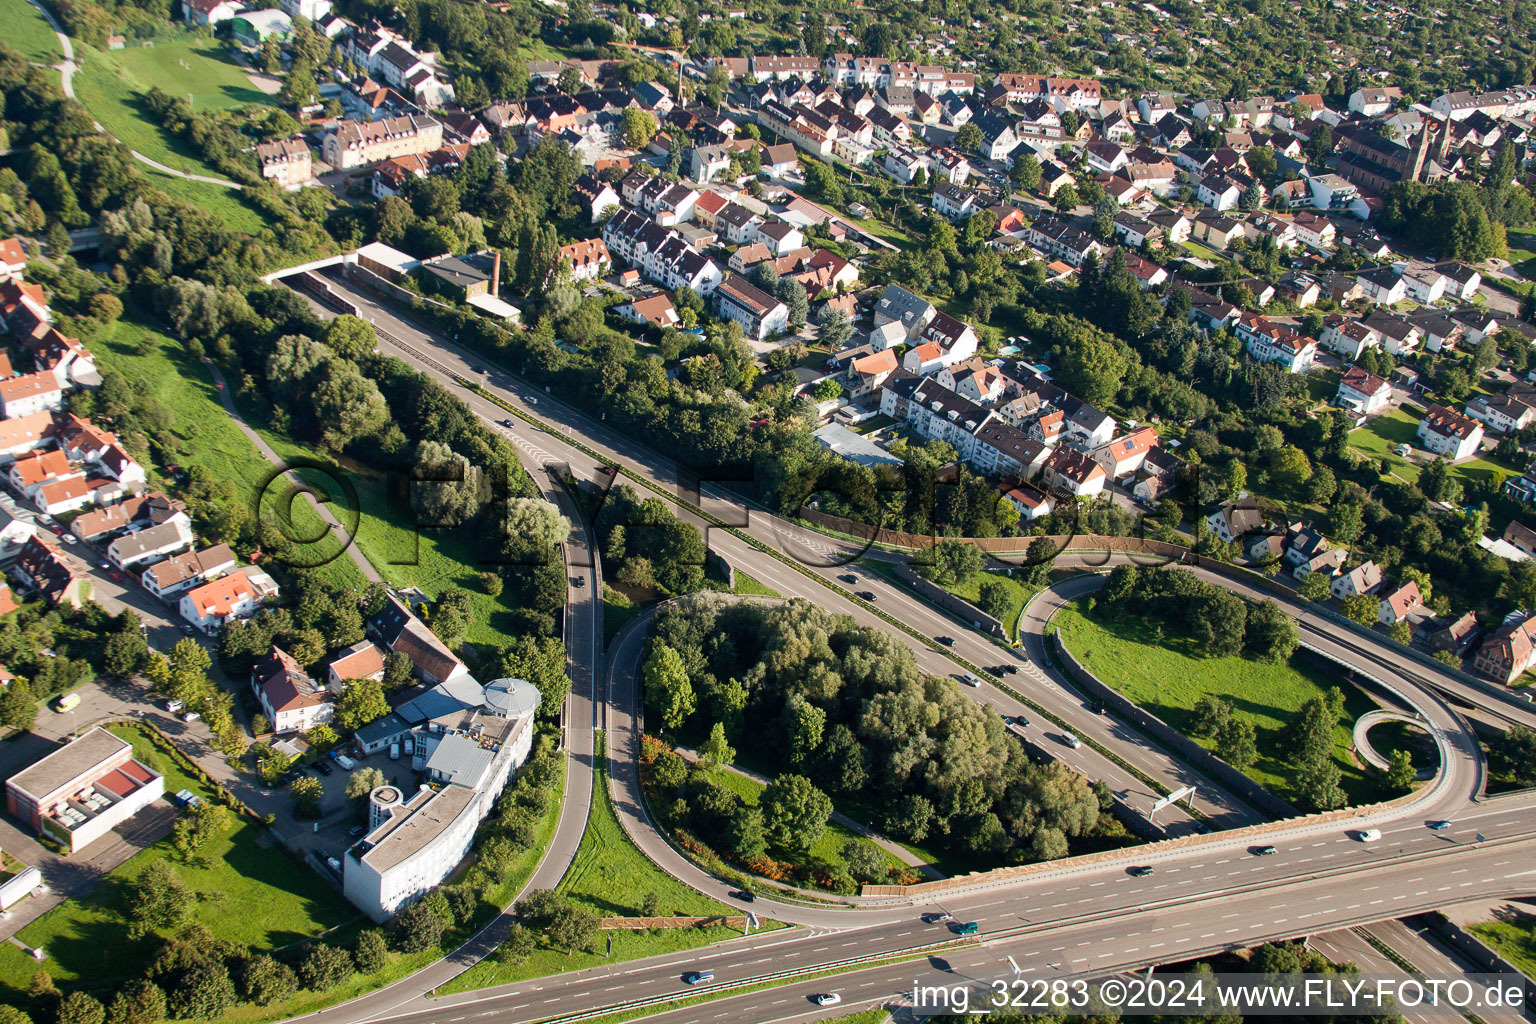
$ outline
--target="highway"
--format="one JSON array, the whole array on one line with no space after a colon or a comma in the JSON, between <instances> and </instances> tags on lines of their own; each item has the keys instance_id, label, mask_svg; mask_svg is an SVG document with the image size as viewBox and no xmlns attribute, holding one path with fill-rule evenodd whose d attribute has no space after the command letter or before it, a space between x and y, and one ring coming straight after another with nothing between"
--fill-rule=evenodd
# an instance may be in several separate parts
<instances>
[{"instance_id":1,"label":"highway","mask_svg":"<svg viewBox=\"0 0 1536 1024\"><path fill-rule=\"evenodd\" d=\"M739 506L734 513L752 539L823 562L808 573L774 559L736 534L715 528L708 533L711 548L767 585L889 631L890 625L850 591L869 590L876 607L926 636L952 635L955 655L984 666L1016 659L1015 687L1167 788L1193 781L1210 801L1204 810L1234 830L1129 852L1107 863L1067 864L1021 880L979 884L946 897L946 910L981 923L986 941L969 952L945 954L952 970L993 973L1006 952L1032 970L1105 972L1393 917L1477 896L1529 889L1531 839L1536 839L1536 800L1526 795L1479 801L1484 767L1465 723L1441 693L1486 705L1488 697L1381 644L1339 635L1339 628L1292 602L1305 643L1377 680L1424 717L1443 754L1443 771L1407 805L1371 810L1344 821L1303 820L1251 828L1254 812L1135 733L1085 708L1081 698L1024 656L1010 653L907 594L869 566L838 564L836 542ZM430 989L420 974L391 988L401 997L391 1005L368 997L325 1012L339 1020L454 1021L450 1007L472 1003L475 1020L513 1022L680 991L681 964L710 966L721 984L849 955L900 951L944 936L937 928L916 925L919 906L860 900L857 908L817 908L759 900L759 912L806 928L646 962L634 962L428 1002L413 994ZM591 450L671 492L677 473L665 459L500 373L477 376L479 361L400 321L365 294L331 282L387 330L396 354L450 384L455 373L483 384L524 414L554 424ZM724 886L677 856L670 865L630 791L625 741L635 733L632 665L639 652L638 630L611 652L613 700L596 700L589 712L610 729L616 801L626 828L665 868L706 893L723 896ZM758 1021L790 1014L797 985L665 1015L670 1021L712 1020L718 1012ZM578 478L604 482L595 459L559 437L518 422L513 430L524 458L567 463ZM1157 796L1144 781L1087 745L1075 752L1058 743L1062 759L1090 778L1103 778L1135 807ZM913 966L867 970L838 979L883 998L911 983ZM925 671L954 676L961 670L940 648L908 638ZM975 695L1007 713L1023 710L1009 695L987 683ZM494 422L507 416L497 404L459 389L474 411ZM1370 824L1384 833L1379 843L1360 843L1351 831ZM1156 869L1149 878L1132 878L1126 868L1143 863ZM703 502L711 513L726 511L706 485ZM1453 830L1430 831L1426 820L1454 818ZM1243 593L1245 583L1208 573L1208 577ZM1256 857L1249 848L1273 844L1276 854ZM1530 711L1503 706L1504 716L1518 719Z\"/></svg>"}]
</instances>

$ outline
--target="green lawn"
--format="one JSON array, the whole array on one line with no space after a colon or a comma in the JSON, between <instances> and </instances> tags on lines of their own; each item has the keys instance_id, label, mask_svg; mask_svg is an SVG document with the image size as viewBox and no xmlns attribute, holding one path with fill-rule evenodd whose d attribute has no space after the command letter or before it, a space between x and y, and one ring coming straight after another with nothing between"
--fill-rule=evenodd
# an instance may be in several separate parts
<instances>
[{"instance_id":1,"label":"green lawn","mask_svg":"<svg viewBox=\"0 0 1536 1024\"><path fill-rule=\"evenodd\" d=\"M1079 602L1062 609L1054 620L1069 651L1106 683L1187 735L1193 709L1200 697L1209 694L1229 701L1237 711L1255 721L1260 759L1245 773L1283 798L1295 799L1291 779L1294 767L1282 740L1282 730L1293 713L1308 699L1338 685L1346 696L1345 716L1334 730L1334 756L1342 775L1341 783L1353 804L1374 801L1385 797L1376 780L1355 765L1350 755L1352 722L1376 706L1354 687L1306 656L1294 657L1289 664L1268 664L1241 658L1202 657L1195 642L1179 634L1158 635L1159 628L1152 619L1109 620L1085 615Z\"/></svg>"},{"instance_id":2,"label":"green lawn","mask_svg":"<svg viewBox=\"0 0 1536 1024\"><path fill-rule=\"evenodd\" d=\"M1001 618L1009 640L1017 639L1016 630L1019 616L1025 604L1040 588L1025 583L1001 572L983 572L977 574L965 583L945 588L954 594L974 604L978 603L981 583L991 581L1002 582L1008 593L1009 602L1007 610Z\"/></svg>"},{"instance_id":3,"label":"green lawn","mask_svg":"<svg viewBox=\"0 0 1536 1024\"><path fill-rule=\"evenodd\" d=\"M899 869L906 867L902 861L870 841L834 821L829 821L822 835L811 847L809 854L811 858L841 865L844 861L841 851L844 844L851 840L875 849L891 867ZM748 806L757 806L765 786L754 779L719 768L709 769L709 777L734 793Z\"/></svg>"},{"instance_id":4,"label":"green lawn","mask_svg":"<svg viewBox=\"0 0 1536 1024\"><path fill-rule=\"evenodd\" d=\"M646 893L656 893L663 916L733 915L742 912L701 895L655 866L630 840L617 819L609 796L606 760L599 741L592 807L578 852L557 890L585 909L600 916L637 916ZM642 931L604 931L596 952L573 953L541 947L530 959L516 966L498 962L494 956L475 965L438 990L438 994L461 992L615 962L696 948L741 934L736 928L712 927ZM605 955L603 942L612 938L612 955Z\"/></svg>"},{"instance_id":5,"label":"green lawn","mask_svg":"<svg viewBox=\"0 0 1536 1024\"><path fill-rule=\"evenodd\" d=\"M603 588L603 622L604 646L608 645L621 628L641 610L627 595L605 584Z\"/></svg>"},{"instance_id":6,"label":"green lawn","mask_svg":"<svg viewBox=\"0 0 1536 1024\"><path fill-rule=\"evenodd\" d=\"M1536 233L1511 230L1507 231L1508 258L1516 272L1529 279L1536 280Z\"/></svg>"},{"instance_id":7,"label":"green lawn","mask_svg":"<svg viewBox=\"0 0 1536 1024\"><path fill-rule=\"evenodd\" d=\"M148 467L152 484L174 489L182 473L197 465L206 467L215 479L231 481L240 500L248 505L263 495L262 514L274 515L291 524L285 528L290 537L325 537L311 555L316 562L335 553L336 543L312 509L304 501L280 502L282 487L266 488L274 470L222 408L215 385L204 367L179 343L143 323L124 318L108 333L90 343L102 372L120 373L163 409L174 444L152 449ZM328 560L324 572L336 585L361 585L363 576L345 556ZM291 510L292 520L279 504Z\"/></svg>"},{"instance_id":8,"label":"green lawn","mask_svg":"<svg viewBox=\"0 0 1536 1024\"><path fill-rule=\"evenodd\" d=\"M150 184L173 198L189 204L218 217L232 230L256 235L269 224L262 215L241 200L241 190L162 174L147 167L140 166Z\"/></svg>"},{"instance_id":9,"label":"green lawn","mask_svg":"<svg viewBox=\"0 0 1536 1024\"><path fill-rule=\"evenodd\" d=\"M174 97L190 100L196 111L271 104L272 99L253 85L244 69L227 59L221 44L211 38L176 32L145 46L133 44L121 51L100 51L76 41L76 58L82 69L73 78L79 100L108 131L136 151L178 170L220 176L187 143L164 132L142 109L139 98L155 85Z\"/></svg>"},{"instance_id":10,"label":"green lawn","mask_svg":"<svg viewBox=\"0 0 1536 1024\"><path fill-rule=\"evenodd\" d=\"M1468 930L1492 947L1524 973L1528 977L1536 976L1536 919L1524 916L1514 921L1490 921L1471 925Z\"/></svg>"},{"instance_id":11,"label":"green lawn","mask_svg":"<svg viewBox=\"0 0 1536 1024\"><path fill-rule=\"evenodd\" d=\"M1348 439L1351 445L1378 461L1384 459L1390 464L1392 474L1415 483L1422 472L1421 465L1392 453L1393 447L1405 443L1415 447L1415 457L1422 459L1426 454L1416 435L1419 420L1398 407L1387 414L1369 420L1366 425L1351 432ZM1489 482L1498 473L1506 477L1517 476L1519 471L1486 458L1479 457L1451 466L1451 476L1467 484Z\"/></svg>"},{"instance_id":12,"label":"green lawn","mask_svg":"<svg viewBox=\"0 0 1536 1024\"><path fill-rule=\"evenodd\" d=\"M752 595L776 598L782 598L782 594L751 576L737 569L735 573L735 586L731 592L740 595Z\"/></svg>"},{"instance_id":13,"label":"green lawn","mask_svg":"<svg viewBox=\"0 0 1536 1024\"><path fill-rule=\"evenodd\" d=\"M131 882L156 861L165 861L201 897L192 917L222 939L265 949L276 948L361 919L359 912L311 870L289 859L265 836L263 827L232 815L233 829L209 843L190 864L182 862L166 840L150 847L111 872L97 889L83 899L64 903L21 931L18 937L29 946L46 948L50 958L42 965L59 983L81 981L83 986L109 993L118 981L139 975L157 951L160 935L130 940L123 916ZM136 727L124 726L114 730L134 744L136 758L164 776L167 794L186 788L211 799L211 792L199 781L185 774ZM0 1000L21 1003L39 965L11 943L0 944Z\"/></svg>"},{"instance_id":14,"label":"green lawn","mask_svg":"<svg viewBox=\"0 0 1536 1024\"><path fill-rule=\"evenodd\" d=\"M5 43L28 60L52 66L62 61L63 53L57 36L36 7L24 0L0 0L0 15L8 24Z\"/></svg>"}]
</instances>

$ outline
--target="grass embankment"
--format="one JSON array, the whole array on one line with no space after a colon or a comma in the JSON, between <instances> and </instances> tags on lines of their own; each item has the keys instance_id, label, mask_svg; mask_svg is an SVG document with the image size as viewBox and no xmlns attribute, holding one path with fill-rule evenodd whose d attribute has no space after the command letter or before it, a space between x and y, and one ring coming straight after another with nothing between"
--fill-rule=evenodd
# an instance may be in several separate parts
<instances>
[{"instance_id":1,"label":"grass embankment","mask_svg":"<svg viewBox=\"0 0 1536 1024\"><path fill-rule=\"evenodd\" d=\"M1306 656L1295 656L1286 664L1269 664L1238 657L1206 658L1191 639L1171 631L1165 635L1155 617L1115 619L1084 613L1081 602L1065 607L1053 620L1072 655L1110 686L1188 736L1195 706L1206 694L1228 700L1240 714L1252 719L1256 728L1259 759L1245 774L1284 799L1297 800L1293 784L1294 764L1283 738L1284 727L1304 702L1338 685L1347 698L1344 719L1334 729L1334 758L1341 772L1341 784L1352 803L1370 802L1388 797L1373 777L1355 765L1350 753L1353 720L1376 707L1363 693Z\"/></svg>"},{"instance_id":2,"label":"grass embankment","mask_svg":"<svg viewBox=\"0 0 1536 1024\"><path fill-rule=\"evenodd\" d=\"M658 868L633 844L618 821L609 793L605 754L599 742L592 807L577 855L556 889L576 905L599 916L638 916L647 893L657 895L659 913L664 916L707 916L744 914L744 910L727 906L698 893ZM464 972L439 990L439 994L467 991L552 974L584 969L598 965L691 949L740 935L740 929L720 926L646 931L615 930L602 932L596 952L568 952L541 946L527 961L517 965L502 963L493 956ZM603 952L608 937L614 942L611 956Z\"/></svg>"},{"instance_id":3,"label":"grass embankment","mask_svg":"<svg viewBox=\"0 0 1536 1024\"><path fill-rule=\"evenodd\" d=\"M964 583L943 588L953 594L980 607L980 588L984 583L995 582L1002 584L1008 596L1008 604L1000 619L1010 640L1016 640L1018 619L1023 608L1030 598L1041 589L1000 572L980 572Z\"/></svg>"},{"instance_id":4,"label":"grass embankment","mask_svg":"<svg viewBox=\"0 0 1536 1024\"><path fill-rule=\"evenodd\" d=\"M21 942L46 949L49 959L39 964L12 943L0 944L0 998L23 1006L34 973L42 968L64 988L84 987L107 999L119 982L140 975L158 951L163 934L154 933L137 940L129 937L125 916L133 882L154 862L165 861L200 897L190 919L208 928L216 938L264 949L277 948L363 919L357 910L314 872L296 863L277 849L260 825L232 814L233 828L209 843L187 864L165 839L151 846L113 870L92 893L51 910L19 933ZM112 730L132 742L136 759L163 775L167 794L187 789L212 800L210 788L186 773L138 727L123 725Z\"/></svg>"},{"instance_id":5,"label":"grass embankment","mask_svg":"<svg viewBox=\"0 0 1536 1024\"><path fill-rule=\"evenodd\" d=\"M0 0L0 17L6 22L5 43L27 60L51 66L63 61L63 52L57 36L39 10L26 0Z\"/></svg>"},{"instance_id":6,"label":"grass embankment","mask_svg":"<svg viewBox=\"0 0 1536 1024\"><path fill-rule=\"evenodd\" d=\"M162 129L143 107L142 97L155 87L178 99L189 100L194 111L225 110L248 105L271 105L274 99L254 86L247 70L227 58L222 44L209 37L177 31L142 45L135 41L121 51L104 51L76 42L76 58L80 68L73 80L78 98L106 130L134 150L175 170L218 177L224 176L204 162L192 146Z\"/></svg>"},{"instance_id":7,"label":"grass embankment","mask_svg":"<svg viewBox=\"0 0 1536 1024\"><path fill-rule=\"evenodd\" d=\"M1536 977L1536 918L1526 915L1513 920L1493 920L1472 925L1467 929L1490 946L1528 977Z\"/></svg>"},{"instance_id":8,"label":"grass embankment","mask_svg":"<svg viewBox=\"0 0 1536 1024\"><path fill-rule=\"evenodd\" d=\"M288 536L296 538L323 537L312 551L296 552L294 556L326 562L323 572L334 585L361 586L363 576L348 557L332 557L339 546L317 514L303 501L286 502L282 487L266 488L274 469L222 408L217 388L204 366L176 341L146 325L125 319L91 345L102 373L121 373L145 399L157 405L164 414L165 429L157 434L166 444L152 447L148 468L152 485L175 490L194 466L204 467L215 481L230 481L240 502L248 508L262 495L262 515L280 517Z\"/></svg>"},{"instance_id":9,"label":"grass embankment","mask_svg":"<svg viewBox=\"0 0 1536 1024\"><path fill-rule=\"evenodd\" d=\"M821 836L808 850L808 858L836 865L844 865L845 861L841 851L845 843L852 841L875 850L891 868L902 869L907 866L892 854L835 821L829 821ZM757 807L766 786L757 780L723 768L710 768L708 772L709 777L731 791L747 806Z\"/></svg>"}]
</instances>

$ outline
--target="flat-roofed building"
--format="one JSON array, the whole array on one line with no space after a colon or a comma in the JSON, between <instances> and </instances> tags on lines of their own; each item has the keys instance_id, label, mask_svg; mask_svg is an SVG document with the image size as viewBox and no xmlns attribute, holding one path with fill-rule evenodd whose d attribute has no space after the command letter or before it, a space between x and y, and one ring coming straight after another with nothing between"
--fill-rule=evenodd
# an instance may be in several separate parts
<instances>
[{"instance_id":1,"label":"flat-roofed building","mask_svg":"<svg viewBox=\"0 0 1536 1024\"><path fill-rule=\"evenodd\" d=\"M13 816L66 845L70 852L79 851L164 794L164 778L133 758L131 744L98 726L6 780L7 809Z\"/></svg>"}]
</instances>

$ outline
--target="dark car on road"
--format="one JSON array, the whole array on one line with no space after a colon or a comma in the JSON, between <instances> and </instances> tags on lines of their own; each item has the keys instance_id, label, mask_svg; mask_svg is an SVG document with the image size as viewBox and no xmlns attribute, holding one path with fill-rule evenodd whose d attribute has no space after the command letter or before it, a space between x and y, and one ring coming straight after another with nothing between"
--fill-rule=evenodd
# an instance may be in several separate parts
<instances>
[{"instance_id":1,"label":"dark car on road","mask_svg":"<svg viewBox=\"0 0 1536 1024\"><path fill-rule=\"evenodd\" d=\"M856 591L856 596L862 600L872 602L876 600L876 595L870 591Z\"/></svg>"},{"instance_id":2,"label":"dark car on road","mask_svg":"<svg viewBox=\"0 0 1536 1024\"><path fill-rule=\"evenodd\" d=\"M1255 856L1268 856L1276 854L1278 852L1276 847L1272 845L1264 845L1250 848L1250 853Z\"/></svg>"},{"instance_id":3,"label":"dark car on road","mask_svg":"<svg viewBox=\"0 0 1536 1024\"><path fill-rule=\"evenodd\" d=\"M755 902L755 894L748 890L739 890L729 893L731 897L745 903L751 903Z\"/></svg>"},{"instance_id":4,"label":"dark car on road","mask_svg":"<svg viewBox=\"0 0 1536 1024\"><path fill-rule=\"evenodd\" d=\"M1130 867L1127 873L1133 877L1145 877L1154 874L1154 867L1147 865Z\"/></svg>"},{"instance_id":5,"label":"dark car on road","mask_svg":"<svg viewBox=\"0 0 1536 1024\"><path fill-rule=\"evenodd\" d=\"M948 636L939 636L935 638L936 642L945 647L952 647L955 643L954 639Z\"/></svg>"},{"instance_id":6,"label":"dark car on road","mask_svg":"<svg viewBox=\"0 0 1536 1024\"><path fill-rule=\"evenodd\" d=\"M921 916L922 923L931 924L950 920L952 915L947 912L938 911L925 913Z\"/></svg>"},{"instance_id":7,"label":"dark car on road","mask_svg":"<svg viewBox=\"0 0 1536 1024\"><path fill-rule=\"evenodd\" d=\"M845 573L838 576L839 581L848 584L854 584L858 582L858 578L855 574L849 573Z\"/></svg>"}]
</instances>

